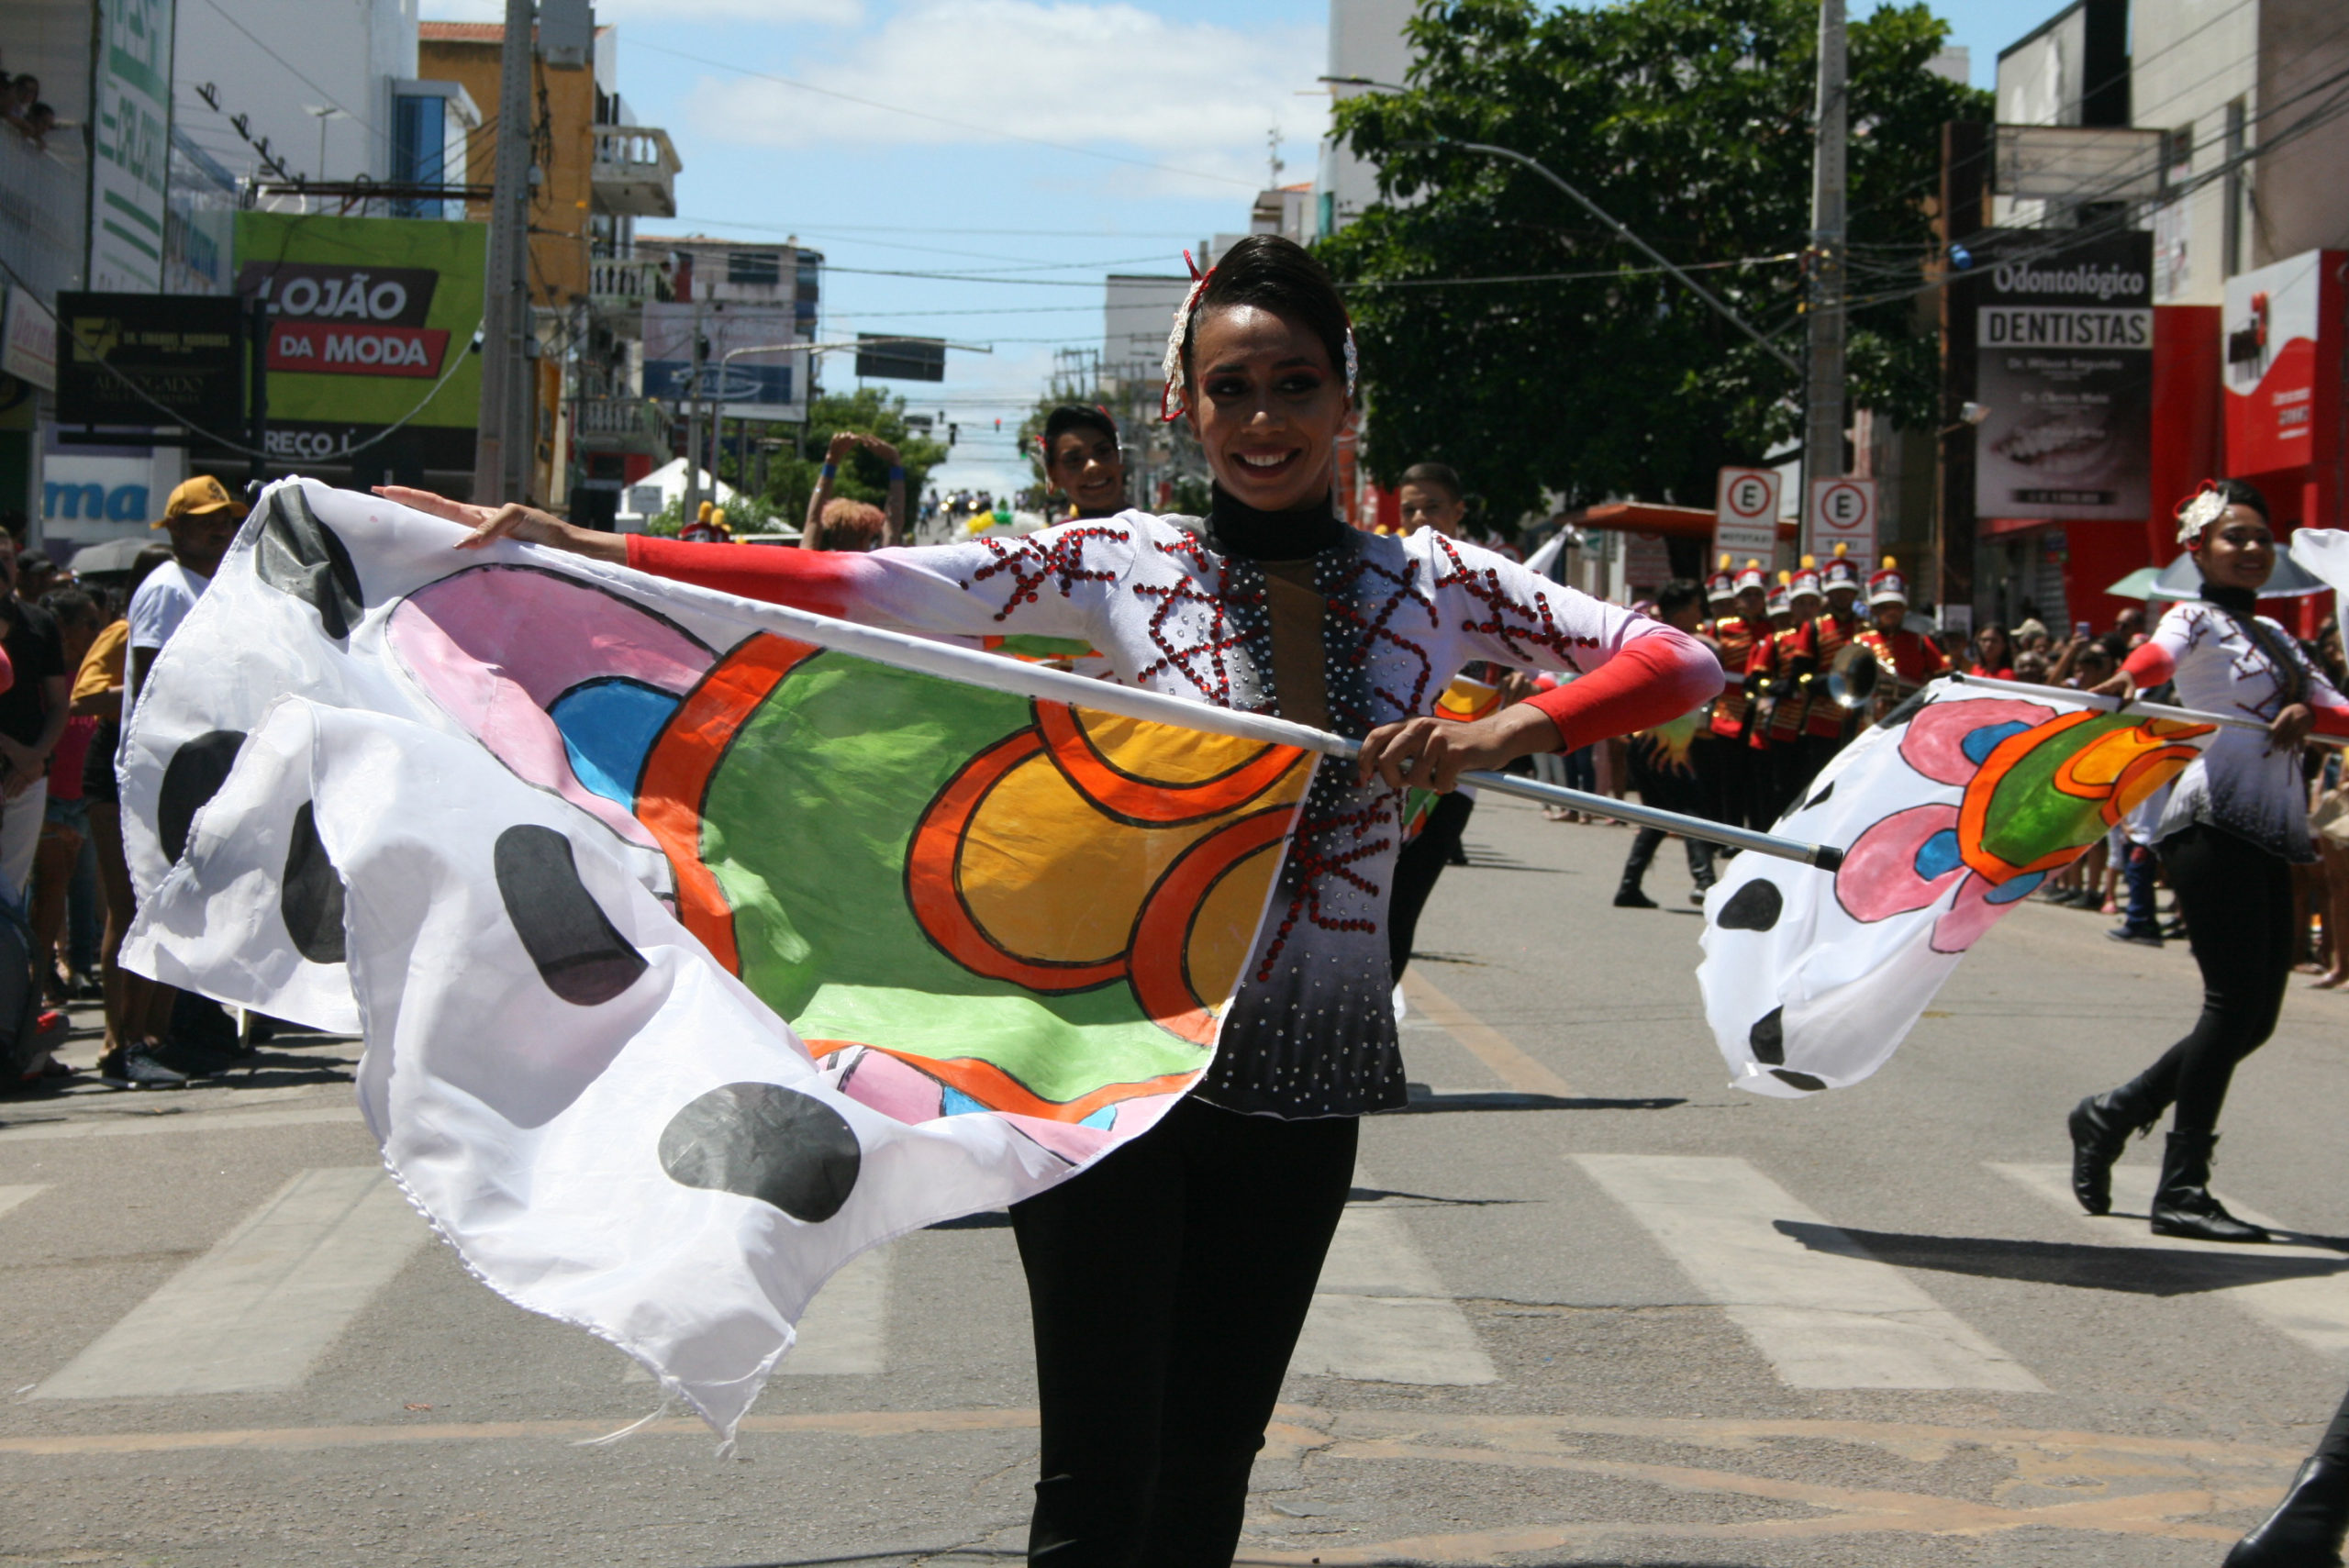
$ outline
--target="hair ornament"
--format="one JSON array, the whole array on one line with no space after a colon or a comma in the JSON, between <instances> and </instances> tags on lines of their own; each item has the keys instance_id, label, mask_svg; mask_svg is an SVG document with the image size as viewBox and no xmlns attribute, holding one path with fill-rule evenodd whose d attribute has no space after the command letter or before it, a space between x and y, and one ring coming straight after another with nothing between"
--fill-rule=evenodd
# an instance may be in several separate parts
<instances>
[{"instance_id":1,"label":"hair ornament","mask_svg":"<svg viewBox=\"0 0 2349 1568\"><path fill-rule=\"evenodd\" d=\"M2231 503L2214 480L2205 479L2195 495L2179 503L2176 512L2178 527L2176 541L2190 548L2210 527L2222 517Z\"/></svg>"},{"instance_id":2,"label":"hair ornament","mask_svg":"<svg viewBox=\"0 0 2349 1568\"><path fill-rule=\"evenodd\" d=\"M1202 272L1187 248L1183 254L1193 283L1174 314L1163 361L1162 422L1171 423L1182 416L1186 406L1182 387L1182 350L1198 303L1215 270L1212 265Z\"/></svg>"}]
</instances>

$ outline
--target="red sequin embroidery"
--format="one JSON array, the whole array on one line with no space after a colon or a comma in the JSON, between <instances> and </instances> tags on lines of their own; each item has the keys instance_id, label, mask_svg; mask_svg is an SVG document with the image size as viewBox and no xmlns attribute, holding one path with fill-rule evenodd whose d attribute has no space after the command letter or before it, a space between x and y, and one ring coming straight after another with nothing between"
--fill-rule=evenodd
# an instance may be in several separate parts
<instances>
[{"instance_id":1,"label":"red sequin embroidery","mask_svg":"<svg viewBox=\"0 0 2349 1568\"><path fill-rule=\"evenodd\" d=\"M1437 566L1435 586L1439 589L1458 587L1489 612L1481 619L1472 617L1463 620L1462 630L1497 638L1515 657L1528 658L1528 645L1545 650L1575 667L1570 649L1599 647L1598 638L1570 635L1557 625L1547 599L1537 599L1531 606L1510 596L1501 588L1499 573L1494 569L1474 570L1462 562L1450 539L1439 535L1432 543L1450 567Z\"/></svg>"},{"instance_id":2,"label":"red sequin embroidery","mask_svg":"<svg viewBox=\"0 0 2349 1568\"><path fill-rule=\"evenodd\" d=\"M1296 877L1296 889L1257 969L1255 978L1260 984L1270 980L1277 959L1301 917L1323 929L1368 934L1380 929L1376 920L1354 918L1330 919L1321 913L1321 879L1333 876L1375 899L1380 887L1353 869L1356 863L1384 854L1391 845L1387 837L1366 838L1392 819L1388 799L1383 795L1352 811L1305 819L1298 828L1289 852L1288 872Z\"/></svg>"},{"instance_id":3,"label":"red sequin embroidery","mask_svg":"<svg viewBox=\"0 0 2349 1568\"><path fill-rule=\"evenodd\" d=\"M1111 582L1118 575L1115 571L1085 569L1083 560L1084 545L1096 540L1125 541L1130 537L1126 529L1106 527L1059 529L1048 541L1043 535L1032 536L1013 545L994 538L979 540L996 559L977 570L964 585L966 589L1007 573L1012 577L1010 591L993 618L1004 622L1020 605L1039 602L1043 584L1056 578L1059 592L1066 598L1077 582Z\"/></svg>"},{"instance_id":4,"label":"red sequin embroidery","mask_svg":"<svg viewBox=\"0 0 2349 1568\"><path fill-rule=\"evenodd\" d=\"M1148 635L1163 657L1138 673L1141 681L1169 672L1188 681L1206 700L1219 706L1232 707L1233 672L1230 655L1244 647L1250 634L1235 625L1230 607L1242 606L1262 617L1266 608L1264 591L1245 595L1230 589L1228 574L1219 562L1217 587L1211 594L1187 580L1165 585L1136 584L1133 591L1139 599L1157 601L1148 624ZM1203 557L1193 555L1204 570ZM1181 614L1187 606L1197 613Z\"/></svg>"}]
</instances>

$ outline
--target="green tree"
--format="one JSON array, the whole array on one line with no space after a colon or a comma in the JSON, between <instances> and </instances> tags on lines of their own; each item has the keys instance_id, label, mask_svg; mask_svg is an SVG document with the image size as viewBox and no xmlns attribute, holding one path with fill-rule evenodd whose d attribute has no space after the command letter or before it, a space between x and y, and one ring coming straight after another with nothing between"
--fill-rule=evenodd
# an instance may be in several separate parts
<instances>
[{"instance_id":1,"label":"green tree","mask_svg":"<svg viewBox=\"0 0 2349 1568\"><path fill-rule=\"evenodd\" d=\"M1364 459L1384 484L1415 460L1451 462L1504 525L1559 491L1575 505L1620 495L1709 507L1720 465L1754 461L1801 423L1798 379L1539 176L1513 162L1427 144L1442 138L1499 145L1538 160L1709 286L1798 359L1810 185L1817 9L1814 0L1625 0L1591 9L1511 0L1427 0L1409 29L1419 54L1406 94L1363 94L1339 106L1336 133L1380 167L1383 200L1321 249L1354 308L1371 410ZM1851 385L1854 401L1911 426L1934 420L1937 369L1929 298L1920 305L1944 121L1989 118L1989 97L1928 71L1947 26L1917 4L1882 8L1850 27ZM1580 278L1452 284L1439 281L1555 273Z\"/></svg>"},{"instance_id":2,"label":"green tree","mask_svg":"<svg viewBox=\"0 0 2349 1568\"><path fill-rule=\"evenodd\" d=\"M810 406L808 424L796 453L780 454L769 462L764 497L781 525L797 528L817 484L820 463L833 434L842 430L879 436L897 449L905 472L910 529L930 473L948 456L945 445L907 426L905 398L865 386L852 393L818 395ZM880 505L886 503L887 466L861 450L848 459L834 481L834 495ZM733 473L732 454L728 452L722 473L729 484L744 483Z\"/></svg>"}]
</instances>

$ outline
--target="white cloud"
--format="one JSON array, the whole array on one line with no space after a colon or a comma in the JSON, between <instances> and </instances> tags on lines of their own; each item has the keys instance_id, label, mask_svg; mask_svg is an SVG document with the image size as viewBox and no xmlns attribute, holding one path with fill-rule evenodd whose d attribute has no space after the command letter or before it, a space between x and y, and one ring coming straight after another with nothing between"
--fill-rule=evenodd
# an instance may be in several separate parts
<instances>
[{"instance_id":1,"label":"white cloud","mask_svg":"<svg viewBox=\"0 0 2349 1568\"><path fill-rule=\"evenodd\" d=\"M796 147L818 143L979 144L1018 137L1129 150L1249 183L1262 182L1266 132L1275 127L1289 144L1312 141L1322 130L1327 99L1297 96L1321 69L1326 47L1320 28L1291 27L1253 31L1170 19L1128 4L1085 4L1074 0L914 0L829 63L786 67L788 75L834 92L922 111L962 125L942 124L750 78L708 79L694 98L690 125L698 137L761 146Z\"/></svg>"}]
</instances>

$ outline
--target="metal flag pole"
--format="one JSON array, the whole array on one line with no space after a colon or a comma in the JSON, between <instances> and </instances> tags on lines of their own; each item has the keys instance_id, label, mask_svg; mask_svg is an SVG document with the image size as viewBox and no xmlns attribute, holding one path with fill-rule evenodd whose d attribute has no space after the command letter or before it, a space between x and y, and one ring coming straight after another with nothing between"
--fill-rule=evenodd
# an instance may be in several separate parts
<instances>
[{"instance_id":1,"label":"metal flag pole","mask_svg":"<svg viewBox=\"0 0 2349 1568\"><path fill-rule=\"evenodd\" d=\"M1686 838L1717 843L1809 864L1831 873L1842 866L1844 851L1833 846L1804 842L1509 774L1481 771L1464 773L1459 782L1496 793L1593 812ZM1358 754L1359 747L1349 741L1347 755Z\"/></svg>"},{"instance_id":2,"label":"metal flag pole","mask_svg":"<svg viewBox=\"0 0 2349 1568\"><path fill-rule=\"evenodd\" d=\"M763 624L780 635L889 664L997 691L1139 719L1297 749L1352 762L1359 757L1360 742L1267 715L1221 708L1187 698L1096 680L988 652L837 619L779 605L753 602L672 581L663 591L688 597L704 595L722 602L728 614ZM1809 843L1507 774L1479 771L1462 774L1461 782L1502 794L1614 817L1680 836L1751 851L1832 872L1842 865L1844 851L1833 846ZM626 568L565 556L565 573L596 577L632 598L643 581ZM543 547L512 546L528 559Z\"/></svg>"},{"instance_id":3,"label":"metal flag pole","mask_svg":"<svg viewBox=\"0 0 2349 1568\"><path fill-rule=\"evenodd\" d=\"M1953 673L1944 678L1954 683L2042 700L2055 696L2115 712L2123 710L2151 717L2187 723L2209 725L2266 733L2269 726L2260 720L2156 704L2143 703L2069 688L2053 688L1965 673ZM2311 733L2301 743L2349 748L2349 739Z\"/></svg>"}]
</instances>

